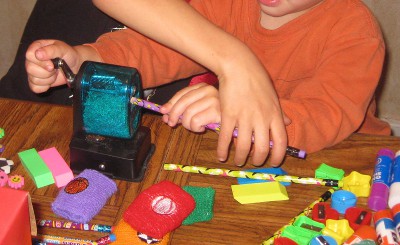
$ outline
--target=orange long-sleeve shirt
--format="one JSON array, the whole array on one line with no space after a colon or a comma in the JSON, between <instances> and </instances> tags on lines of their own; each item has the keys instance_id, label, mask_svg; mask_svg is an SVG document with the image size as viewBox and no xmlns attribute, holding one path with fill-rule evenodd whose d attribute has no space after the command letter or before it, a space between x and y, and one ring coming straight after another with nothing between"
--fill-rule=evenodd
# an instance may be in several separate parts
<instances>
[{"instance_id":1,"label":"orange long-sleeve shirt","mask_svg":"<svg viewBox=\"0 0 400 245\"><path fill-rule=\"evenodd\" d=\"M211 21L247 44L256 54L267 70L275 86L283 111L292 121L287 130L290 145L313 152L340 142L354 132L390 135L390 126L374 116L376 107L374 93L380 77L384 58L385 48L379 27L375 19L365 5L359 0L326 0L305 14L275 30L266 30L260 26L260 8L256 0L191 0L191 5ZM204 68L187 58L129 29L101 36L92 46L96 48L105 62L135 67L140 71L145 89L204 72Z\"/></svg>"}]
</instances>

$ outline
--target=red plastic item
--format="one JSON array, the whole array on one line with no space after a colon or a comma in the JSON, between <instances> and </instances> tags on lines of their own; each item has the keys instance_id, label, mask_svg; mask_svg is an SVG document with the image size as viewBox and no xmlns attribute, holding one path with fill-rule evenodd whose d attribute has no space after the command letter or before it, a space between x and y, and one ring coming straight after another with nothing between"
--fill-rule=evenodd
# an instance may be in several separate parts
<instances>
[{"instance_id":1,"label":"red plastic item","mask_svg":"<svg viewBox=\"0 0 400 245\"><path fill-rule=\"evenodd\" d=\"M329 203L322 202L315 205L314 206L312 212L312 219L315 221L317 221L325 224L327 219L339 220L339 215L338 211L332 208L331 207Z\"/></svg>"},{"instance_id":2,"label":"red plastic item","mask_svg":"<svg viewBox=\"0 0 400 245\"><path fill-rule=\"evenodd\" d=\"M362 225L370 225L372 217L372 213L369 211L365 209L357 207L351 207L347 209L344 216L349 222L350 227L355 231Z\"/></svg>"},{"instance_id":3,"label":"red plastic item","mask_svg":"<svg viewBox=\"0 0 400 245\"><path fill-rule=\"evenodd\" d=\"M29 193L25 191L2 187L0 190L0 199L1 197L0 206L0 244L9 244L28 245L32 245L31 238L31 231L29 209Z\"/></svg>"},{"instance_id":4,"label":"red plastic item","mask_svg":"<svg viewBox=\"0 0 400 245\"><path fill-rule=\"evenodd\" d=\"M355 244L364 240L371 240L376 241L377 239L376 231L374 230L376 229L371 226L367 225L360 225L357 231L354 232L351 237L347 239L345 243L342 245L348 245Z\"/></svg>"},{"instance_id":5,"label":"red plastic item","mask_svg":"<svg viewBox=\"0 0 400 245\"><path fill-rule=\"evenodd\" d=\"M275 238L273 244L276 245L299 245L296 242L288 238L284 237L280 237L276 239Z\"/></svg>"}]
</instances>

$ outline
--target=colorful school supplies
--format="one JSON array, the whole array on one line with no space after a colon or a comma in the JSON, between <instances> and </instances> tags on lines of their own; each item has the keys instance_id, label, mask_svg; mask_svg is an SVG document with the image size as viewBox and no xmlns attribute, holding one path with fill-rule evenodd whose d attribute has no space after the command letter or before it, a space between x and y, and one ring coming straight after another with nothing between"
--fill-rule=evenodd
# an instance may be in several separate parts
<instances>
[{"instance_id":1,"label":"colorful school supplies","mask_svg":"<svg viewBox=\"0 0 400 245\"><path fill-rule=\"evenodd\" d=\"M288 224L282 227L271 236L262 242L262 245L269 245L273 244L274 240L275 239L279 237L284 229L289 226L293 224L299 217L309 215L315 205L318 203L328 201L334 191L334 189L329 189L329 190L323 193L318 199L313 202L308 206L301 212L296 216L289 221Z\"/></svg>"}]
</instances>

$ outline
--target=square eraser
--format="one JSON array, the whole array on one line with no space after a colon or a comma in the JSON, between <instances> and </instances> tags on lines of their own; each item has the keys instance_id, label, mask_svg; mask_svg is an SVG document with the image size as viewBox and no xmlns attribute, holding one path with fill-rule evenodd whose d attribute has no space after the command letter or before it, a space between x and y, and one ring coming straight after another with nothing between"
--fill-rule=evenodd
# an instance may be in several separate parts
<instances>
[{"instance_id":1,"label":"square eraser","mask_svg":"<svg viewBox=\"0 0 400 245\"><path fill-rule=\"evenodd\" d=\"M63 158L55 147L53 147L48 149L38 152L41 157L52 173L55 183L58 188L62 187L68 184L74 177L73 173L69 166Z\"/></svg>"},{"instance_id":2,"label":"square eraser","mask_svg":"<svg viewBox=\"0 0 400 245\"><path fill-rule=\"evenodd\" d=\"M264 183L260 183L240 185L232 185L231 187L233 194L234 199L238 201L239 203L244 204L256 203L274 201L289 200L288 195L285 186L284 186L278 182L266 182Z\"/></svg>"}]
</instances>

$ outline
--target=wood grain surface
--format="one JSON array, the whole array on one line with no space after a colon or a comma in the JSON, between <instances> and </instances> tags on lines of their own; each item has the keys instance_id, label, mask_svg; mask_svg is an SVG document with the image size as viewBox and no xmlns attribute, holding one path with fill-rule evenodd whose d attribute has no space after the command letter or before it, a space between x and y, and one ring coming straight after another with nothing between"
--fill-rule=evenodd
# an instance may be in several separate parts
<instances>
[{"instance_id":1,"label":"wood grain surface","mask_svg":"<svg viewBox=\"0 0 400 245\"><path fill-rule=\"evenodd\" d=\"M285 201L241 205L233 199L231 185L238 183L236 178L167 171L163 170L162 163L172 163L203 166L217 168L241 169L232 164L232 153L226 163L220 163L216 158L217 134L211 131L200 134L192 133L182 127L171 128L162 122L159 115L144 114L142 124L150 128L152 133L151 138L156 148L142 182L131 182L116 180L118 190L91 222L109 225L115 225L120 219L125 210L140 192L165 178L181 186L188 185L214 188L216 192L214 207L214 218L210 221L180 227L172 233L170 244L259 244L285 224L326 191L329 187L310 185L292 184L286 188L290 199ZM15 167L11 174L22 174L25 178L24 190L29 191L32 197L36 219L60 219L51 211L51 204L59 192L55 185L37 189L20 162L17 153L34 147L39 151L55 146L67 162L69 162L69 144L72 132L72 107L0 99L0 127L5 129L5 136L0 141L5 146L5 150L0 156L14 161ZM321 163L343 169L347 175L354 171L371 175L373 172L376 155L380 148L388 148L394 151L400 150L400 138L355 134L343 142L335 146L307 156L306 160L287 157L281 167L291 175L306 177L313 177L316 169ZM102 233L56 229L52 228L39 228L38 233L60 236L96 240L105 234ZM366 207L366 198L359 198L357 206ZM244 168L255 168L248 162Z\"/></svg>"}]
</instances>

